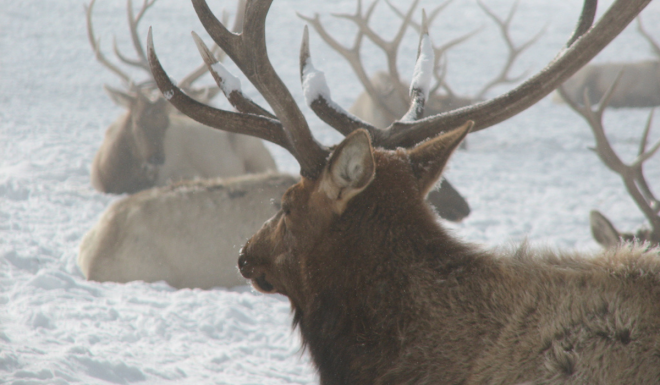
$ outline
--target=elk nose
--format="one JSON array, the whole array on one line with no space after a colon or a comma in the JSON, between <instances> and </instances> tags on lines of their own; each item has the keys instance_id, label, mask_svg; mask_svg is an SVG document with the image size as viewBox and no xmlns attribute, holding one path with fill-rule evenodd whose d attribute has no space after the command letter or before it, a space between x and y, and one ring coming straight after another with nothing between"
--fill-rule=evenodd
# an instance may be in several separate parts
<instances>
[{"instance_id":1,"label":"elk nose","mask_svg":"<svg viewBox=\"0 0 660 385\"><path fill-rule=\"evenodd\" d=\"M240 273L246 278L250 279L250 272L248 266L248 260L246 255L242 253L240 254L238 261L238 265Z\"/></svg>"},{"instance_id":2,"label":"elk nose","mask_svg":"<svg viewBox=\"0 0 660 385\"><path fill-rule=\"evenodd\" d=\"M247 259L245 255L240 255L238 261L238 265L240 269L242 269L248 264Z\"/></svg>"}]
</instances>

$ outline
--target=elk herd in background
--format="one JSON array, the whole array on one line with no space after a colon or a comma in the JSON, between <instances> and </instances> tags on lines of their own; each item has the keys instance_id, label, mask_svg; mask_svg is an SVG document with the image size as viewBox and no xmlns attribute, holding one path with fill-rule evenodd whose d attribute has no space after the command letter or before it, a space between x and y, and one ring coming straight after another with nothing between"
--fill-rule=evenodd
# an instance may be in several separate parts
<instances>
[{"instance_id":1,"label":"elk herd in background","mask_svg":"<svg viewBox=\"0 0 660 385\"><path fill-rule=\"evenodd\" d=\"M125 90L104 86L113 101L128 110L106 130L105 138L92 163L91 180L93 187L101 192L117 194L132 194L113 203L81 241L78 262L86 278L90 280L123 282L142 280L149 282L164 280L174 287L205 288L240 285L246 283L236 270L236 256L241 245L278 211L280 196L300 178L278 172L275 162L261 139L273 141L271 137L242 135L255 133L232 127L228 120L219 130L208 128L217 122L200 123L179 112L155 87L154 79L138 33L138 24L156 0L145 0L136 15L131 0L127 4L129 30L136 58L128 58L115 46L115 54L124 65L146 71L149 79L139 82L104 56L93 29L92 14L95 0L91 0L86 12L88 36L98 61L122 80ZM660 205L645 181L642 166L658 149L658 144L647 149L650 119L643 136L638 158L627 166L616 155L607 141L602 126L602 115L605 107L646 107L660 104L660 74L657 60L630 64L592 64L584 66L565 82L558 93L573 109L579 112L594 130L598 155L606 166L621 175L626 188L651 225L635 234L619 232L604 215L594 210L590 216L594 240L607 247L615 247L623 241L647 241L657 245L660 241ZM396 120L410 116L411 94L396 65L403 36L409 28L421 33L423 26L413 19L418 0L405 13L387 2L393 12L402 20L393 39L387 42L368 25L378 1L372 2L364 12L359 0L356 13L336 15L359 26L353 47L344 47L328 34L319 17L298 16L308 22L325 42L347 60L364 88L347 115L337 119L327 112L314 111L331 126L370 127L372 139L385 136L389 126L401 131L409 122ZM431 76L435 83L429 86L420 117L432 116L482 102L494 86L519 82L521 76L511 76L511 70L516 59L541 36L541 32L522 44L516 46L509 32L517 1L504 20L478 0L477 4L498 27L508 50L507 58L498 74L472 96L457 95L447 81L446 51L476 35L477 30L440 45L430 47L433 54ZM221 76L232 76L219 70L225 52L216 46L209 52L198 39L205 63L178 82L178 87L199 102L208 103L222 90L237 112L279 118L250 101L239 89L228 89ZM470 213L469 205L447 180L441 178L437 188L428 189L426 198L444 219L460 221ZM384 51L388 71L369 76L362 63L360 52L365 37ZM246 0L239 0L233 30L241 33ZM193 87L194 83L209 71L219 87ZM660 56L660 49L638 20L638 29ZM449 0L429 12L427 23L431 23L450 2ZM592 109L591 102L597 102L598 109ZM400 145L411 147L413 140Z\"/></svg>"}]
</instances>

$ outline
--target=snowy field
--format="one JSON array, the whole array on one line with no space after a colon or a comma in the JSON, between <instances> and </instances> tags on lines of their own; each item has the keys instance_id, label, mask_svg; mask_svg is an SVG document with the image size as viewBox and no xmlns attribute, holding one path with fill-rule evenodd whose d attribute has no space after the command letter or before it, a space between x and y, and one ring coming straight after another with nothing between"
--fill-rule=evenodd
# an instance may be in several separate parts
<instances>
[{"instance_id":1,"label":"snowy field","mask_svg":"<svg viewBox=\"0 0 660 385\"><path fill-rule=\"evenodd\" d=\"M0 384L124 384L137 382L148 384L312 384L318 381L306 353L300 351L298 334L290 329L289 303L283 297L259 295L247 288L177 291L163 283L102 284L85 281L76 263L78 242L115 197L94 192L89 181L90 163L107 127L121 112L102 91L103 83L119 86L119 80L96 62L87 40L82 0L3 1L0 13L0 274ZM537 245L584 250L597 248L588 229L588 213L593 207L603 211L622 230L632 230L645 223L642 215L627 195L619 178L606 169L588 148L594 144L590 129L572 110L547 98L514 119L469 137L469 149L455 154L447 176L466 197L474 211L462 224L450 225L458 236L493 248L526 239ZM456 93L471 94L498 72L506 52L495 26L471 0L455 0L435 24L431 37L440 43L482 26L483 32L450 52L448 78ZM329 18L329 12L354 12L355 1L275 0L267 24L269 51L273 63L301 105L297 58L303 23L294 13L320 13L334 35L348 45L355 30L350 24ZM518 62L513 73L538 70L555 55L569 35L581 7L579 0L522 0L512 27L513 38L520 43L547 24L545 35ZM206 37L189 1L160 0L146 17L140 34L153 24L156 49L170 75L176 80L201 62L189 33L192 29ZM362 89L346 64L311 31L311 43L315 66L325 71L336 102L348 108ZM606 112L606 129L615 148L626 161L633 158L648 111L626 109ZM125 52L131 52L125 20L125 1L98 0L95 17L97 33L108 56L112 56L111 40L114 33ZM649 47L632 26L595 60L600 61L633 61L652 57ZM373 25L389 38L399 21L380 3ZM340 138L303 107L316 135L328 145ZM660 3L656 1L644 13L646 27L660 40ZM407 49L399 59L402 73L412 74L417 38L410 32ZM656 156L646 166L647 178L655 192L660 194L660 157ZM297 163L281 149L270 146L281 170L297 173ZM365 64L371 71L385 67L375 48L366 47ZM506 15L512 0L483 0L500 15ZM235 11L233 0L209 2L218 15L223 7ZM654 124L653 138L660 139L660 121ZM422 0L422 6L430 8L438 1ZM398 7L407 7L408 0L397 0Z\"/></svg>"}]
</instances>

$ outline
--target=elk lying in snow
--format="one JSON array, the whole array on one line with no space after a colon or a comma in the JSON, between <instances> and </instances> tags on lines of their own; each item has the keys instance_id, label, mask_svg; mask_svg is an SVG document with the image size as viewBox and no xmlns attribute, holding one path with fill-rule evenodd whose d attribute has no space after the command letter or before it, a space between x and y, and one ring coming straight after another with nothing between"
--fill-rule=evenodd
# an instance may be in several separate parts
<instances>
[{"instance_id":1,"label":"elk lying in snow","mask_svg":"<svg viewBox=\"0 0 660 385\"><path fill-rule=\"evenodd\" d=\"M245 284L245 279L241 277L236 268L236 255L247 238L257 231L263 222L277 212L276 204L287 189L299 179L285 174L257 174L224 179L209 179L181 182L170 186L149 189L126 197L113 203L102 215L97 224L86 234L81 242L78 263L86 278L95 281L127 282L137 280L152 282L163 280L175 288L198 288L207 289L219 286L228 287Z\"/></svg>"},{"instance_id":2,"label":"elk lying in snow","mask_svg":"<svg viewBox=\"0 0 660 385\"><path fill-rule=\"evenodd\" d=\"M411 105L405 119L383 130L362 122L337 106L331 99L322 74L312 67L306 30L301 51L301 75L308 103L318 116L347 137L331 150L315 141L305 119L267 57L265 23L271 0L248 0L243 34L231 34L213 15L204 0L192 0L196 12L209 34L228 54L274 110L277 119L224 111L194 102L171 82L155 56L152 37L148 37L148 57L158 86L178 109L203 123L225 130L240 131L271 141L289 150L300 164L302 179L283 195L281 208L244 246L238 261L239 269L258 291L288 295L303 340L320 374L321 384L542 384L652 384L660 379L660 256L657 249L644 251L629 245L593 257L528 250L524 247L505 253L488 252L453 238L437 220L423 198L439 177L449 157L466 135L508 119L546 96L607 45L651 0L617 0L592 28L596 2L587 0L576 31L564 50L545 69L506 94L479 105L420 120L428 89L422 81L411 86ZM423 79L433 69L429 64L433 52L424 27L414 79Z\"/></svg>"},{"instance_id":3,"label":"elk lying in snow","mask_svg":"<svg viewBox=\"0 0 660 385\"><path fill-rule=\"evenodd\" d=\"M621 78L615 91L610 97L609 106L614 108L631 107L650 107L660 105L660 59L628 63L608 63L587 65L580 70L564 84L564 93L562 99L581 104L583 100L583 96L586 91L590 102L601 100L610 86L622 71ZM644 29L638 17L638 29L641 35L648 41L656 55L660 58L660 47Z\"/></svg>"},{"instance_id":4,"label":"elk lying in snow","mask_svg":"<svg viewBox=\"0 0 660 385\"><path fill-rule=\"evenodd\" d=\"M648 242L656 247L660 242L660 203L655 197L646 181L643 171L643 164L653 156L660 148L660 141L647 150L648 139L653 118L653 109L650 114L642 136L637 157L630 165L625 164L618 156L609 142L605 133L603 123L603 114L624 78L621 70L598 102L598 107L594 108L591 104L588 93L584 91L581 105L574 101L568 96L564 85L559 88L558 92L567 102L571 108L583 117L590 127L595 137L596 143L595 151L603 163L612 171L620 175L628 192L647 219L651 225L651 229L640 229L635 234L619 232L605 216L596 210L591 211L590 216L591 229L594 239L600 244L606 247L614 247L623 242Z\"/></svg>"},{"instance_id":5,"label":"elk lying in snow","mask_svg":"<svg viewBox=\"0 0 660 385\"><path fill-rule=\"evenodd\" d=\"M94 158L91 169L91 180L93 187L99 191L109 193L132 193L155 186L164 186L174 181L197 178L229 177L252 173L275 171L276 165L268 150L260 140L252 137L212 130L175 111L161 95L153 96L148 82L140 85L136 84L129 75L107 60L101 51L99 42L95 39L92 24L92 10L96 0L92 0L86 11L88 36L97 58L103 65L119 76L129 89L126 93L106 86L106 90L117 104L127 109L127 113L111 124L106 131L104 140ZM156 0L145 1L137 16L133 15L132 1L128 0L128 21L133 44L137 54L137 60L128 59L115 48L117 55L122 62L148 71L148 63L138 37L138 24L148 9ZM193 88L192 84L207 71L203 65L183 79L180 84L187 92L206 102L216 94L218 90ZM240 13L236 20L236 28L240 28L242 21Z\"/></svg>"}]
</instances>

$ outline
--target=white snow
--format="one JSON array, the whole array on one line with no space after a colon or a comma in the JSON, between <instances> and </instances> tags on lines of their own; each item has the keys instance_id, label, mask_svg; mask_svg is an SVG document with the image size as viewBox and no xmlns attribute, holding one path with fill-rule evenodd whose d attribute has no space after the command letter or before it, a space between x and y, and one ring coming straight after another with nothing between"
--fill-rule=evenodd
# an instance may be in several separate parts
<instances>
[{"instance_id":1,"label":"white snow","mask_svg":"<svg viewBox=\"0 0 660 385\"><path fill-rule=\"evenodd\" d=\"M211 66L213 71L222 79L221 87L225 95L229 95L234 91L241 91L241 83L239 78L230 73L222 63L218 62Z\"/></svg>"},{"instance_id":2,"label":"white snow","mask_svg":"<svg viewBox=\"0 0 660 385\"><path fill-rule=\"evenodd\" d=\"M420 89L424 94L425 100L428 100L431 82L433 76L434 52L432 44L429 35L424 34L421 39L420 43L419 54L415 67L410 87L412 93L412 89Z\"/></svg>"},{"instance_id":3,"label":"white snow","mask_svg":"<svg viewBox=\"0 0 660 385\"><path fill-rule=\"evenodd\" d=\"M78 243L103 210L118 198L93 191L89 181L90 164L108 125L123 113L102 91L104 82L120 88L120 80L96 62L86 36L84 12L80 0L26 0L4 2L0 18L0 174L0 382L15 384L318 384L307 353L300 351L298 332L291 331L288 301L284 297L260 295L248 288L176 291L162 283L103 284L85 281L76 264ZM619 178L606 169L588 148L593 145L592 134L584 122L565 105L552 104L549 98L501 125L469 136L467 150L456 153L446 177L467 197L473 212L462 224L448 225L458 237L492 247L528 238L532 244L547 244L562 248L595 249L588 227L588 212L595 207L602 211L622 230L633 230L645 220L628 196ZM345 45L352 44L354 28L344 20L332 20L330 12L354 12L355 0L320 2L276 0L271 8L266 30L271 61L303 109L317 138L326 145L337 143L341 136L318 120L305 105L299 82L298 47L304 22L295 16L294 10L307 15L320 14L329 31ZM455 92L468 95L496 75L505 58L505 49L495 27L473 1L453 2L437 19L430 33L438 44L448 41L484 24L485 31L450 51L448 78ZM535 73L553 58L569 36L581 7L580 0L522 0L511 26L514 40L521 41L549 22L548 32L521 58L514 71ZM194 44L189 40L189 30L203 30L189 1L159 0L145 17L139 32L146 39L146 28L152 24L158 55L172 79L179 79L202 63ZM349 66L311 31L311 43L318 66L324 68L338 105L348 107L362 90ZM634 159L648 110L625 109L605 112L605 129L617 152L627 161ZM107 57L114 61L110 37L115 33L122 52L133 53L125 20L125 1L106 1L95 4L95 28ZM598 60L638 60L652 57L648 45L631 27ZM374 28L389 40L400 21L381 3L372 18ZM403 75L414 66L418 35L410 31L398 62ZM380 51L366 43L362 57L369 73L385 68ZM660 3L652 2L645 14L645 26L660 39ZM660 191L660 159L657 155L644 166L647 178L657 195ZM275 145L268 145L282 171L297 172L295 160ZM487 0L487 6L506 16L512 0ZM222 8L235 9L234 1L210 2L218 16ZM243 86L248 97L261 100L249 83ZM655 122L650 143L660 139L660 124ZM396 0L393 5L407 10L408 0ZM419 7L433 7L434 1L423 0ZM145 74L135 71L136 81L144 80ZM601 14L611 1L599 6ZM209 76L201 83L213 84Z\"/></svg>"},{"instance_id":4,"label":"white snow","mask_svg":"<svg viewBox=\"0 0 660 385\"><path fill-rule=\"evenodd\" d=\"M302 86L303 92L307 105L309 106L320 97L322 97L329 101L332 101L330 90L327 83L324 72L316 69L313 65L311 57L308 57L303 68L303 73Z\"/></svg>"},{"instance_id":5,"label":"white snow","mask_svg":"<svg viewBox=\"0 0 660 385\"><path fill-rule=\"evenodd\" d=\"M311 56L306 61L303 67L302 86L303 95L307 106L311 106L314 101L322 97L326 102L329 107L344 115L349 115L349 113L341 106L332 100L331 92L326 80L324 72L317 69L313 66ZM356 119L361 121L357 116Z\"/></svg>"}]
</instances>

